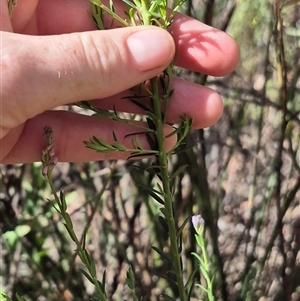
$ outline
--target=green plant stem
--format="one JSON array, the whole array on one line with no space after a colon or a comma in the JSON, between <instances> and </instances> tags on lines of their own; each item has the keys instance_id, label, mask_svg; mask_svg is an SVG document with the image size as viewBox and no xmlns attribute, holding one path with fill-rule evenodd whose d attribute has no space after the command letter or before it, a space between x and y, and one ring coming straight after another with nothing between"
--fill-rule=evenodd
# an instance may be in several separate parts
<instances>
[{"instance_id":1,"label":"green plant stem","mask_svg":"<svg viewBox=\"0 0 300 301\"><path fill-rule=\"evenodd\" d=\"M88 257L86 253L86 251L82 246L75 233L73 230L68 228L68 224L66 220L66 215L68 215L65 208L57 194L52 179L52 170L48 170L46 177L53 195L56 203L57 204L59 208L56 208L53 203L53 205L56 210L59 209L59 213L60 213L62 217L66 222L65 226L67 227L69 231L68 232L72 231L74 233L71 237L72 239L75 243L77 247L76 251L76 255L78 255L89 272L92 279L93 279L93 283L99 296L101 301L107 301L107 297L106 296L103 292L100 286L96 276L91 267L93 263Z\"/></svg>"},{"instance_id":2,"label":"green plant stem","mask_svg":"<svg viewBox=\"0 0 300 301\"><path fill-rule=\"evenodd\" d=\"M157 117L156 124L156 133L159 155L158 153L158 158L159 162L163 188L164 194L164 199L165 213L168 225L171 248L172 255L174 268L177 280L178 287L180 299L182 301L187 301L187 297L185 291L181 266L180 259L180 255L178 251L177 235L176 234L175 222L173 214L173 200L170 185L168 169L168 156L165 150L164 143L163 123L161 111L161 102L159 97L158 82L158 78L152 78L151 81L151 86L153 94L153 100L154 112Z\"/></svg>"},{"instance_id":3,"label":"green plant stem","mask_svg":"<svg viewBox=\"0 0 300 301\"><path fill-rule=\"evenodd\" d=\"M151 17L148 11L150 4L149 5L149 0L142 0L141 3L140 11L142 16L143 24L144 25L149 26L147 25L151 25Z\"/></svg>"},{"instance_id":4,"label":"green plant stem","mask_svg":"<svg viewBox=\"0 0 300 301\"><path fill-rule=\"evenodd\" d=\"M208 276L209 274L209 259L207 249L207 245L204 236L201 237L203 243L201 246L202 256L203 254L203 260L205 264L204 268L206 269ZM211 278L209 277L207 278L206 279L207 285L207 289L206 291L208 298L209 301L214 301L215 299L213 293L213 282Z\"/></svg>"}]
</instances>

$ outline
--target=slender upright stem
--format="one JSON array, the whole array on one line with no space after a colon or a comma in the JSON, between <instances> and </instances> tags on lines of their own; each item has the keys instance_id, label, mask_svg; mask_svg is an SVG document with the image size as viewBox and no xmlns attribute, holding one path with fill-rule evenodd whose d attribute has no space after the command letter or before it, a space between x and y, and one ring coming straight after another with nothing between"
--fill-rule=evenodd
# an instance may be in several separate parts
<instances>
[{"instance_id":1,"label":"slender upright stem","mask_svg":"<svg viewBox=\"0 0 300 301\"><path fill-rule=\"evenodd\" d=\"M151 79L151 85L153 96L153 102L154 112L157 117L156 126L156 135L159 153L158 156L160 171L162 182L164 194L164 199L165 213L168 225L171 248L173 263L174 268L177 280L178 287L180 299L182 301L187 301L187 298L184 286L183 279L182 270L180 260L180 255L178 251L178 244L175 223L174 216L173 203L173 199L171 191L169 178L168 167L168 156L166 153L164 146L164 142L163 123L161 111L162 107L159 95L158 84L158 80L158 78Z\"/></svg>"},{"instance_id":2,"label":"slender upright stem","mask_svg":"<svg viewBox=\"0 0 300 301\"><path fill-rule=\"evenodd\" d=\"M151 25L151 15L150 15L148 10L150 5L149 2L149 0L142 0L141 3L142 4L141 7L140 11L142 16L143 24L144 25Z\"/></svg>"},{"instance_id":3,"label":"slender upright stem","mask_svg":"<svg viewBox=\"0 0 300 301\"><path fill-rule=\"evenodd\" d=\"M88 254L85 249L85 248L82 247L82 243L81 243L73 230L73 226L72 224L72 229L68 228L68 223L66 222L65 224L70 234L72 231L72 238L75 243L77 247L76 252L77 255L81 255L80 257L83 263L88 270L98 295L99 296L101 301L107 301L107 296L103 293L98 281L96 275L91 267L92 263L93 264L90 258L88 258ZM66 221L66 215L69 215L68 214L56 192L53 181L52 180L52 171L48 170L46 177L55 200L55 202L58 207L59 212L64 220ZM70 218L69 219L71 222Z\"/></svg>"}]
</instances>

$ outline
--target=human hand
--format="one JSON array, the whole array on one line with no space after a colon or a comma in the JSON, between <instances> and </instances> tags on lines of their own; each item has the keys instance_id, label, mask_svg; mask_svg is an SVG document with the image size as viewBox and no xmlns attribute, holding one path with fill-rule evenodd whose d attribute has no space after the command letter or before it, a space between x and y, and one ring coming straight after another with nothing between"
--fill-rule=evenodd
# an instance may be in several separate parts
<instances>
[{"instance_id":1,"label":"human hand","mask_svg":"<svg viewBox=\"0 0 300 301\"><path fill-rule=\"evenodd\" d=\"M239 50L235 42L226 34L183 15L177 14L169 30L173 37L163 30L155 27L139 27L121 28L94 32L95 26L91 18L89 1L85 0L26 0L19 0L11 21L9 17L6 0L0 3L2 20L1 73L0 162L5 163L26 163L40 160L42 150L45 146L42 132L45 125L52 126L55 143L54 148L59 161L79 162L106 159L126 158L127 154L114 153L110 154L97 153L84 147L83 141L95 136L112 143L112 130L118 137L119 141L131 146L131 140L126 135L136 132L136 128L108 120L89 117L71 112L52 109L62 106L70 105L81 100L98 99L95 103L103 109L111 109L115 107L119 111L139 112L135 105L121 98L129 95L128 89L160 73L170 62L177 50L176 65L195 71L216 76L226 75L235 68L239 59ZM169 122L178 122L180 116L186 115L194 119L194 127L199 128L211 126L218 120L222 113L222 102L216 91L174 77L173 84L175 91L169 106ZM123 11L121 2L114 1L117 11ZM175 142L171 138L166 142L171 145Z\"/></svg>"}]
</instances>

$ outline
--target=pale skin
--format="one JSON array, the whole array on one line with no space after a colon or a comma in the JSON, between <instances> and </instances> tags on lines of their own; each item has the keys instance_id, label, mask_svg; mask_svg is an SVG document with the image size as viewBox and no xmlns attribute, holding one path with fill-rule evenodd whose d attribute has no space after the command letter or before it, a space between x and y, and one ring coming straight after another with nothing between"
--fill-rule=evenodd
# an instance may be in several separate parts
<instances>
[{"instance_id":1,"label":"pale skin","mask_svg":"<svg viewBox=\"0 0 300 301\"><path fill-rule=\"evenodd\" d=\"M59 161L82 162L107 159L126 158L129 154L101 154L85 148L83 141L95 136L112 142L112 130L116 133L120 141L126 143L129 148L132 141L125 135L136 132L135 128L104 119L93 118L75 113L54 109L60 106L67 106L82 100L94 100L96 105L104 109L111 109L115 107L120 111L141 113L139 108L121 97L130 95L128 89L159 74L176 56L176 65L191 70L215 76L223 76L233 71L238 64L239 56L239 49L235 41L225 33L178 13L168 32L152 27L116 28L104 31L97 31L91 17L89 0L19 0L10 19L6 0L0 0L1 25L1 68L0 163L24 163L40 161L42 149L46 146L42 131L45 125L52 126L55 141L54 148ZM171 99L168 114L168 121L176 123L183 114L194 119L194 128L208 127L216 123L222 114L223 106L220 96L213 90L174 77L173 86L175 92ZM125 11L121 1L114 0L118 13ZM171 137L165 144L169 149L176 141ZM166 127L164 131L169 132L171 127ZM106 20L108 26L112 23Z\"/></svg>"}]
</instances>

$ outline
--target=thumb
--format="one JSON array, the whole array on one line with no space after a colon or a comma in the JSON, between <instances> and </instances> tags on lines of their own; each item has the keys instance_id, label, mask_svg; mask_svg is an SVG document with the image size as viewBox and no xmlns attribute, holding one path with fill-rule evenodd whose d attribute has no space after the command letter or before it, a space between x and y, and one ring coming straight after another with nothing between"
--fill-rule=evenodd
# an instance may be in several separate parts
<instances>
[{"instance_id":1,"label":"thumb","mask_svg":"<svg viewBox=\"0 0 300 301\"><path fill-rule=\"evenodd\" d=\"M173 40L169 33L159 28L141 26L116 29L104 31L96 31L50 36L28 36L2 32L3 45L1 58L2 68L2 84L1 95L3 106L3 110L7 117L13 114L12 119L19 124L32 117L46 110L61 105L72 103L83 100L102 98L116 94L158 74L169 64L173 57L175 50ZM8 129L14 126L7 124Z\"/></svg>"}]
</instances>

